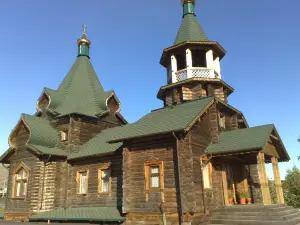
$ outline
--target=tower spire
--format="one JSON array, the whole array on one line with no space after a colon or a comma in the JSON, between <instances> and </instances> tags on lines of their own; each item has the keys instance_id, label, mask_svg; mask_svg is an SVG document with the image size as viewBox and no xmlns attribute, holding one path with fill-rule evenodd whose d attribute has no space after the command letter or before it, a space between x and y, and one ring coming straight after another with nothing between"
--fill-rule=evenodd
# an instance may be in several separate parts
<instances>
[{"instance_id":1,"label":"tower spire","mask_svg":"<svg viewBox=\"0 0 300 225\"><path fill-rule=\"evenodd\" d=\"M83 32L80 38L80 40L79 38L77 42L78 48L78 57L81 56L85 56L89 57L89 48L91 44L90 40L87 37L86 27L87 27L85 23L83 26Z\"/></svg>"}]
</instances>

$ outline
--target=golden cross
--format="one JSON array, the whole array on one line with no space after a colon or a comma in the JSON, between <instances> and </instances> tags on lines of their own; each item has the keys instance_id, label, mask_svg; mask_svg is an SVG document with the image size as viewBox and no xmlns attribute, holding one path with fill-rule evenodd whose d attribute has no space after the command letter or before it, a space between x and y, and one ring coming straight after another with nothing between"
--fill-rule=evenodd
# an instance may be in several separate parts
<instances>
[{"instance_id":1,"label":"golden cross","mask_svg":"<svg viewBox=\"0 0 300 225\"><path fill-rule=\"evenodd\" d=\"M83 24L83 34L87 34L86 31L86 26L87 28L86 24Z\"/></svg>"}]
</instances>

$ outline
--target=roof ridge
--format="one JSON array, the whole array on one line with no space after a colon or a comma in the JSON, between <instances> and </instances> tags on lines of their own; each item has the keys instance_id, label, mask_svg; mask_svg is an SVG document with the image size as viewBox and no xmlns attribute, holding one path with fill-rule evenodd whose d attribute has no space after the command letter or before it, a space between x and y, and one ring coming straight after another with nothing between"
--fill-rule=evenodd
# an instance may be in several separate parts
<instances>
[{"instance_id":1,"label":"roof ridge","mask_svg":"<svg viewBox=\"0 0 300 225\"><path fill-rule=\"evenodd\" d=\"M263 124L265 125L261 125L250 127L240 129L232 130L221 132L221 134L236 132L245 131L251 129L255 129L263 127L271 126L275 127L275 125L273 124Z\"/></svg>"},{"instance_id":2,"label":"roof ridge","mask_svg":"<svg viewBox=\"0 0 300 225\"><path fill-rule=\"evenodd\" d=\"M184 105L192 103L198 101L204 100L209 98L213 99L215 97L209 96L205 96L207 97L200 97L199 99L195 99L180 103L180 104L173 105L159 108L149 111L151 112L149 113L153 112L166 109L171 109ZM148 112L147 114L149 114Z\"/></svg>"},{"instance_id":3,"label":"roof ridge","mask_svg":"<svg viewBox=\"0 0 300 225\"><path fill-rule=\"evenodd\" d=\"M55 92L45 90L52 100L49 106L49 109L57 113L61 116L67 115L76 112L81 115L84 115L93 117L97 117L104 111L102 110L107 110L106 101L107 95L102 85L90 60L88 56L79 56L75 61L65 77ZM51 98L52 94L53 98Z\"/></svg>"}]
</instances>

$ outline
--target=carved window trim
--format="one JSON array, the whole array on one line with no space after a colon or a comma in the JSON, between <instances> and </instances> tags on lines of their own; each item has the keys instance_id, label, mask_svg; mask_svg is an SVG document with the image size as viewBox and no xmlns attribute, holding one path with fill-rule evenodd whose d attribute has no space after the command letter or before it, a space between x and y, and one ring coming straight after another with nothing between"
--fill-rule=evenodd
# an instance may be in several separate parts
<instances>
[{"instance_id":1,"label":"carved window trim","mask_svg":"<svg viewBox=\"0 0 300 225\"><path fill-rule=\"evenodd\" d=\"M203 184L203 188L206 189L212 189L212 183L213 185L212 178L212 173L213 171L212 164L207 157L204 157L200 158L201 171Z\"/></svg>"},{"instance_id":2,"label":"carved window trim","mask_svg":"<svg viewBox=\"0 0 300 225\"><path fill-rule=\"evenodd\" d=\"M144 163L145 181L145 187L146 193L151 192L162 192L164 188L164 165L163 161L155 160L151 160ZM158 167L159 169L159 187L151 187L151 167ZM156 173L155 175L157 175Z\"/></svg>"},{"instance_id":3,"label":"carved window trim","mask_svg":"<svg viewBox=\"0 0 300 225\"><path fill-rule=\"evenodd\" d=\"M77 170L76 177L77 189L76 187L77 191L77 194L82 195L86 195L88 193L88 189L89 175L89 169L83 168L81 168ZM81 187L82 177L84 173L86 173L86 177L85 180L86 178L85 188L85 192L82 191Z\"/></svg>"},{"instance_id":4,"label":"carved window trim","mask_svg":"<svg viewBox=\"0 0 300 225\"><path fill-rule=\"evenodd\" d=\"M13 177L12 194L12 198L17 199L25 199L27 195L28 191L28 186L30 173L30 169L22 162L18 164L13 171ZM26 174L26 177L24 178L17 178L18 173L20 170L24 170ZM17 196L18 187L17 183L20 183L20 188L19 193L23 192L24 193L26 194ZM25 182L26 184L26 189L24 192L22 189Z\"/></svg>"},{"instance_id":5,"label":"carved window trim","mask_svg":"<svg viewBox=\"0 0 300 225\"><path fill-rule=\"evenodd\" d=\"M98 170L98 194L105 195L110 195L112 190L112 182L111 169L110 165L106 164L104 165L99 167ZM107 192L103 192L102 188L103 186L103 179L102 175L104 170L108 170L109 174L109 187Z\"/></svg>"}]
</instances>

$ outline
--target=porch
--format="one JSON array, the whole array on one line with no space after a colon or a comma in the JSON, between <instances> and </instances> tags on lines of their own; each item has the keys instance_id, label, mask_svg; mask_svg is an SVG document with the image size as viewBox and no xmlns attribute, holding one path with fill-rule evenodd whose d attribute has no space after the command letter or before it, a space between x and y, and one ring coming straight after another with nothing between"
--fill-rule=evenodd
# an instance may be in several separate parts
<instances>
[{"instance_id":1,"label":"porch","mask_svg":"<svg viewBox=\"0 0 300 225\"><path fill-rule=\"evenodd\" d=\"M278 158L273 156L267 155L261 151L256 153L248 153L237 155L230 155L219 157L214 157L214 161L219 165L222 171L222 182L224 201L224 205L253 204L263 204L267 205L272 204L283 204L284 202L282 186L278 164ZM276 193L277 197L275 202L272 202L270 194L268 178L272 174L267 174L266 163L272 163L274 181L276 188Z\"/></svg>"},{"instance_id":2,"label":"porch","mask_svg":"<svg viewBox=\"0 0 300 225\"><path fill-rule=\"evenodd\" d=\"M288 161L289 157L273 124L261 126L230 131L221 132L219 138L219 142L210 145L206 150L207 155L209 155L215 165L219 166L222 177L222 187L224 199L224 205L238 204L243 203L239 201L244 198L252 198L249 202L251 204L260 204L269 205L273 203L282 204L284 203L284 199L278 163L284 161ZM269 178L273 175L276 191L277 201L272 203L269 188ZM267 163L271 163L273 171L272 175L267 173L266 166Z\"/></svg>"}]
</instances>

